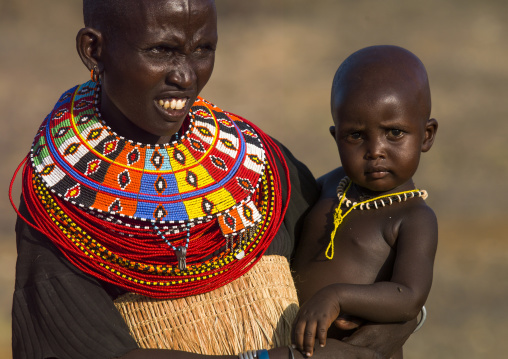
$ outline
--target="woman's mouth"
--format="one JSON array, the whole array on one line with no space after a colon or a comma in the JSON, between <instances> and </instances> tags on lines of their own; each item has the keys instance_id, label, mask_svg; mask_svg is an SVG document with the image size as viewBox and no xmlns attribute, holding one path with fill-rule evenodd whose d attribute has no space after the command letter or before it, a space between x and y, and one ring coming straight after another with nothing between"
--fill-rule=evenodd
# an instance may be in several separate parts
<instances>
[{"instance_id":1,"label":"woman's mouth","mask_svg":"<svg viewBox=\"0 0 508 359\"><path fill-rule=\"evenodd\" d=\"M159 99L158 103L159 105L160 106L166 110L170 109L173 110L179 110L183 109L186 105L187 101L187 98L169 98L167 99Z\"/></svg>"}]
</instances>

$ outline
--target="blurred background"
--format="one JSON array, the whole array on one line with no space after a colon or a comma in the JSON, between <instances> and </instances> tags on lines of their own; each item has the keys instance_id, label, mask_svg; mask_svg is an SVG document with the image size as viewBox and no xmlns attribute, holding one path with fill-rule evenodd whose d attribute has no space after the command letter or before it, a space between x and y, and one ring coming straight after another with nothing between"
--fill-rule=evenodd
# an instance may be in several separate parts
<instances>
[{"instance_id":1,"label":"blurred background","mask_svg":"<svg viewBox=\"0 0 508 359\"><path fill-rule=\"evenodd\" d=\"M318 177L339 165L336 147L328 131L331 121L329 110L329 95L332 78L337 67L349 54L363 47L376 44L392 44L405 47L421 58L429 73L433 98L433 115L440 124L434 148L424 155L416 179L416 185L429 191L428 203L436 210L440 224L440 242L436 261L434 285L427 304L429 315L426 325L406 343L405 354L406 358L505 358L508 350L508 242L505 237L508 232L507 180L508 176L508 58L508 2L503 0L430 0L426 1L370 0L259 0L255 1L217 0L219 15L219 44L214 75L201 95L223 108L250 119L286 145ZM64 90L89 79L89 74L75 52L75 35L82 26L80 1L0 0L0 150L2 154L0 184L2 191L0 227L0 358L11 358L11 308L15 261L14 213L9 204L7 192L12 173L29 149L31 141L41 122ZM19 178L13 191L16 204L19 197Z\"/></svg>"}]
</instances>

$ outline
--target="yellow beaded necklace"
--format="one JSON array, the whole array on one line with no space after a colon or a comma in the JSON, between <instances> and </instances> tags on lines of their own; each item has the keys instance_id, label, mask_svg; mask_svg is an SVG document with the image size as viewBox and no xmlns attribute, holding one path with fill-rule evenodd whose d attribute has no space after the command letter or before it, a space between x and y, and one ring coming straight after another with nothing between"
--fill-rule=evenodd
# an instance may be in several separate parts
<instances>
[{"instance_id":1,"label":"yellow beaded necklace","mask_svg":"<svg viewBox=\"0 0 508 359\"><path fill-rule=\"evenodd\" d=\"M360 202L354 202L354 203L347 199L346 194L353 182L346 176L339 183L337 187L337 195L340 201L334 212L334 228L331 234L330 241L325 253L326 257L331 260L334 256L334 240L337 229L344 219L352 210L357 209L364 210L364 205L367 210L371 209L371 202L377 210L381 206L391 205L396 202L406 201L409 198L420 197L424 199L428 197L427 191L417 189L384 195ZM348 209L346 213L343 215L342 205L345 204Z\"/></svg>"}]
</instances>

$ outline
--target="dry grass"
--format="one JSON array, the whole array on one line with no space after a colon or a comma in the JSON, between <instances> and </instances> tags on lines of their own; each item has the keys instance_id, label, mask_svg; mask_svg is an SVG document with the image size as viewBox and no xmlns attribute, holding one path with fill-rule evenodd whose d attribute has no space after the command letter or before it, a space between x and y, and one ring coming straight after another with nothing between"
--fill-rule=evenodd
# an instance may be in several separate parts
<instances>
[{"instance_id":1,"label":"dry grass","mask_svg":"<svg viewBox=\"0 0 508 359\"><path fill-rule=\"evenodd\" d=\"M248 350L289 346L291 325L298 311L298 300L287 258L278 256L264 256L252 269L241 277L211 292L174 300L154 300L138 294L128 293L115 300L115 306L125 320L133 336L140 347L180 350L194 353L210 355L237 355Z\"/></svg>"},{"instance_id":2,"label":"dry grass","mask_svg":"<svg viewBox=\"0 0 508 359\"><path fill-rule=\"evenodd\" d=\"M422 157L422 163L416 179L419 186L429 191L429 202L440 218L440 246L436 266L435 283L428 303L429 321L419 333L411 338L406 347L406 358L470 358L503 357L508 347L505 337L507 333L508 293L505 277L508 270L506 209L508 162L507 149L508 85L507 48L508 26L504 18L508 10L508 2L499 0L399 1L268 0L252 1L219 0L220 39L215 72L203 95L224 108L252 120L284 143L319 176L338 164L336 150L327 130L330 123L328 104L331 79L339 63L352 52L364 46L383 43L400 45L414 51L426 65L430 76L434 103L433 114L441 123L434 148ZM1 166L0 187L6 189L13 169L27 151L37 127L62 91L89 78L74 50L74 36L81 25L79 1L0 0L0 107L1 111L0 146L4 159ZM10 357L10 306L14 274L13 213L5 199L0 205L3 215L0 221L0 306L0 357Z\"/></svg>"}]
</instances>

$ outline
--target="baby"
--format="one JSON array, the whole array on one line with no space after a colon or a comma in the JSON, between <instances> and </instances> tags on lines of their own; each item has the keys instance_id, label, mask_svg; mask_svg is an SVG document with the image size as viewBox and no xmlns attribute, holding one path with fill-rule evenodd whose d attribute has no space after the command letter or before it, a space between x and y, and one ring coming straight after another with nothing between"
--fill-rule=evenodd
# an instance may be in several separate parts
<instances>
[{"instance_id":1,"label":"baby","mask_svg":"<svg viewBox=\"0 0 508 359\"><path fill-rule=\"evenodd\" d=\"M348 333L338 329L350 329L355 326L345 317L359 317L352 321L393 322L409 321L416 317L427 299L431 286L438 234L436 217L432 209L425 204L426 192L415 187L412 178L418 167L421 153L429 150L433 144L438 125L436 119L430 118L431 102L429 85L425 67L415 55L405 49L394 46L373 46L359 50L348 57L338 69L334 78L331 95L331 108L334 124L329 129L337 144L342 165L320 178L321 196L305 220L302 239L294 263L296 282L302 305L293 327L293 344L308 356L312 355L316 336L320 345L324 346L327 338L342 338ZM394 356L402 357L402 350Z\"/></svg>"}]
</instances>

